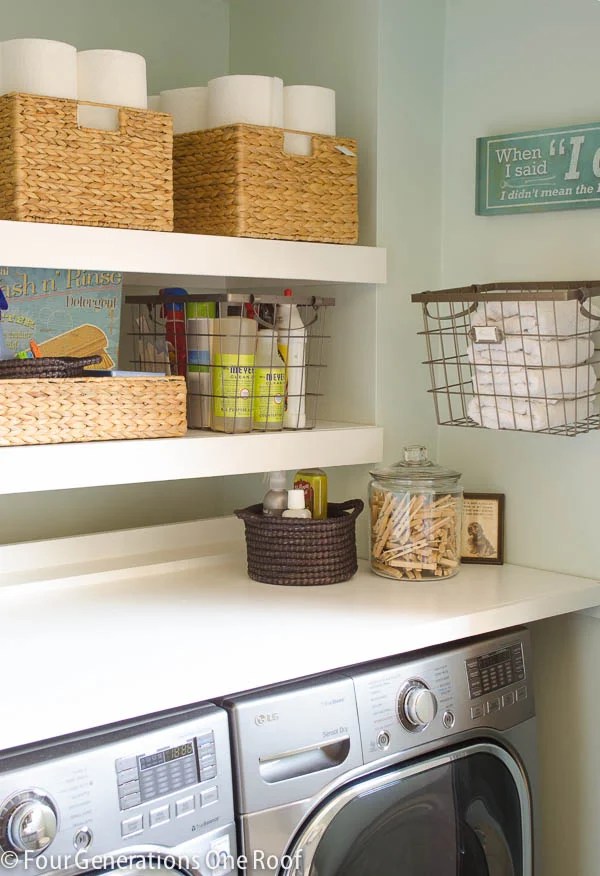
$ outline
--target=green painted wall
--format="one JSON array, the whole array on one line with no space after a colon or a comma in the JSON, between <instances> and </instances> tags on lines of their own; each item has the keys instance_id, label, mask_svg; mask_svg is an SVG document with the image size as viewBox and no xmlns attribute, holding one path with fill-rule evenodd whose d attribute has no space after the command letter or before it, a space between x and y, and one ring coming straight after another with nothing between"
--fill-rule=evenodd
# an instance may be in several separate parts
<instances>
[{"instance_id":1,"label":"green painted wall","mask_svg":"<svg viewBox=\"0 0 600 876\"><path fill-rule=\"evenodd\" d=\"M433 413L426 391L427 373L417 365L423 357L422 340L417 334L421 327L420 311L410 302L410 294L439 285L441 233L440 191L441 184L444 5L437 0L380 0L377 170L378 174L378 244L388 248L388 284L377 291L377 419L385 428L385 456L388 463L400 459L403 445L422 442L435 454L436 432Z\"/></svg>"},{"instance_id":2,"label":"green painted wall","mask_svg":"<svg viewBox=\"0 0 600 876\"><path fill-rule=\"evenodd\" d=\"M0 0L1 40L22 37L37 37L60 40L74 44L78 49L97 48L113 48L140 53L146 57L148 64L149 93L190 84L202 84L210 78L228 72L228 6L226 0L99 0L19 0L18 4L10 0Z\"/></svg>"}]
</instances>

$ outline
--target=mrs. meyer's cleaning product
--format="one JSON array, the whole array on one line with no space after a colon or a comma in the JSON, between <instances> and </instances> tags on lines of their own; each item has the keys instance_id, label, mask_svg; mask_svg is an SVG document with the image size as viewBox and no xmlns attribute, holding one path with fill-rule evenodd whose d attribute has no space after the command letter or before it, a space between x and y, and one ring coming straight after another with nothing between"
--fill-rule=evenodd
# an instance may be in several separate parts
<instances>
[{"instance_id":1,"label":"mrs. meyer's cleaning product","mask_svg":"<svg viewBox=\"0 0 600 876\"><path fill-rule=\"evenodd\" d=\"M256 352L254 378L253 419L253 429L263 431L270 431L281 430L283 426L285 395L285 363L278 350L277 341L277 333L272 329L263 329L258 332Z\"/></svg>"},{"instance_id":2,"label":"mrs. meyer's cleaning product","mask_svg":"<svg viewBox=\"0 0 600 876\"><path fill-rule=\"evenodd\" d=\"M286 364L286 406L283 424L285 429L301 429L306 428L305 398L306 394L306 361L307 331L296 305L291 302L277 303L276 318L276 324L279 350ZM289 299L292 295L292 290L286 289L283 295Z\"/></svg>"},{"instance_id":3,"label":"mrs. meyer's cleaning product","mask_svg":"<svg viewBox=\"0 0 600 876\"><path fill-rule=\"evenodd\" d=\"M239 316L230 316L214 320L213 348L213 357L211 366L213 403L212 430L230 433L237 432L249 432L252 428L252 395L253 389L257 324L255 320Z\"/></svg>"}]
</instances>

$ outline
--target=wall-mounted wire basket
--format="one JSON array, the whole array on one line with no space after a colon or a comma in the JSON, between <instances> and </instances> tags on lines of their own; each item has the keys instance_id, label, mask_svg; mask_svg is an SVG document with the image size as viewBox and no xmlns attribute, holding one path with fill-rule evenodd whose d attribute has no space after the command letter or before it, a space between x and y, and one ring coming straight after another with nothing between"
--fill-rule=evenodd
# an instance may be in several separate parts
<instances>
[{"instance_id":1,"label":"wall-mounted wire basket","mask_svg":"<svg viewBox=\"0 0 600 876\"><path fill-rule=\"evenodd\" d=\"M187 294L181 290L164 290L155 295L128 295L125 300L129 320L130 360L134 370L187 377L188 427L222 432L277 431L284 429L309 429L316 426L322 374L325 367L329 336L326 328L327 314L336 299L317 296L234 293Z\"/></svg>"},{"instance_id":2,"label":"wall-mounted wire basket","mask_svg":"<svg viewBox=\"0 0 600 876\"><path fill-rule=\"evenodd\" d=\"M572 436L600 428L598 372L600 364L600 310L594 307L594 299L600 297L600 282L557 282L487 284L415 294L411 300L422 304L427 357L437 421L443 425L526 431Z\"/></svg>"}]
</instances>

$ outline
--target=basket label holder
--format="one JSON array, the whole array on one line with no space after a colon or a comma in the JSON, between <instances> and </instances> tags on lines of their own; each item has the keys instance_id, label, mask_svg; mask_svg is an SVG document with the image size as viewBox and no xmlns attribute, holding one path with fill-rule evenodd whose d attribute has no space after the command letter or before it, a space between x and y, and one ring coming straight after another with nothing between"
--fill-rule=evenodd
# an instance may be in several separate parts
<instances>
[{"instance_id":1,"label":"basket label holder","mask_svg":"<svg viewBox=\"0 0 600 876\"><path fill-rule=\"evenodd\" d=\"M481 344L495 344L504 341L504 334L498 326L489 326L472 326L469 332L469 337L474 343Z\"/></svg>"}]
</instances>

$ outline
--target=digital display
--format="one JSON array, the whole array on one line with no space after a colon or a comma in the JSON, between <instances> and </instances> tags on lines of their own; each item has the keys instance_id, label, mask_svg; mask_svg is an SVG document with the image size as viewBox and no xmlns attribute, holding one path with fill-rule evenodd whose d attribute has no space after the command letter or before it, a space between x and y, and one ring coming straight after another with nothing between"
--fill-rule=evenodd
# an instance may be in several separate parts
<instances>
[{"instance_id":1,"label":"digital display","mask_svg":"<svg viewBox=\"0 0 600 876\"><path fill-rule=\"evenodd\" d=\"M193 754L194 750L192 741L145 756L139 757L139 765L141 770L151 769L155 767L175 760L180 758L187 757Z\"/></svg>"},{"instance_id":2,"label":"digital display","mask_svg":"<svg viewBox=\"0 0 600 876\"><path fill-rule=\"evenodd\" d=\"M481 669L486 669L503 663L511 660L511 653L509 648L479 658L478 664Z\"/></svg>"},{"instance_id":3,"label":"digital display","mask_svg":"<svg viewBox=\"0 0 600 876\"><path fill-rule=\"evenodd\" d=\"M171 748L164 752L165 756L165 761L168 762L179 758L188 756L193 754L193 744L190 742Z\"/></svg>"}]
</instances>

